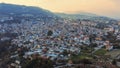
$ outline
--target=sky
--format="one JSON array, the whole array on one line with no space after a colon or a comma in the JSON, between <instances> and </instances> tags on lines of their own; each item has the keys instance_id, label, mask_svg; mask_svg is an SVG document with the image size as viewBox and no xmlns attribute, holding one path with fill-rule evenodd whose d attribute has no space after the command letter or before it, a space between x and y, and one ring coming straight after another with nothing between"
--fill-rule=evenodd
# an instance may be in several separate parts
<instances>
[{"instance_id":1,"label":"sky","mask_svg":"<svg viewBox=\"0 0 120 68\"><path fill-rule=\"evenodd\" d=\"M37 6L42 8L45 9L49 10L53 12L68 13L74 13L85 12L92 13L96 14L110 17L115 18L119 18L120 20L120 0L0 0L1 3L6 3L17 4L31 6Z\"/></svg>"}]
</instances>

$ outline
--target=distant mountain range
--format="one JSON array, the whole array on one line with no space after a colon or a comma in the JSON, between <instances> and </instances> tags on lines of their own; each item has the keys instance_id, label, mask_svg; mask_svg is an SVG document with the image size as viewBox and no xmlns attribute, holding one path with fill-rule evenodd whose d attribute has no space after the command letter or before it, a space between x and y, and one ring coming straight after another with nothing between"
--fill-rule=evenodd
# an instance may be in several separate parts
<instances>
[{"instance_id":1,"label":"distant mountain range","mask_svg":"<svg viewBox=\"0 0 120 68\"><path fill-rule=\"evenodd\" d=\"M57 13L55 14L63 18L75 19L88 20L101 21L108 21L115 20L115 19L103 16L100 16L95 14L84 12L79 12L81 13L73 14L67 14L61 13Z\"/></svg>"},{"instance_id":2,"label":"distant mountain range","mask_svg":"<svg viewBox=\"0 0 120 68\"><path fill-rule=\"evenodd\" d=\"M94 14L84 12L75 14L70 14L58 13L54 13L44 9L38 7L28 6L20 5L16 5L10 4L0 3L0 15L8 15L13 14L17 15L26 14L31 14L35 16L45 17L49 17L47 16L52 17L56 17L54 16L62 18L76 19L78 19L85 20L83 19L89 20L98 21L102 22L114 20L115 21L117 20L110 18L102 16L101 16Z\"/></svg>"},{"instance_id":3,"label":"distant mountain range","mask_svg":"<svg viewBox=\"0 0 120 68\"><path fill-rule=\"evenodd\" d=\"M59 13L57 13L55 14L64 18L66 18L77 19L82 18L86 18L87 15L87 18L92 17L97 17L98 15L90 13L84 12L79 12L81 13L71 14Z\"/></svg>"}]
</instances>

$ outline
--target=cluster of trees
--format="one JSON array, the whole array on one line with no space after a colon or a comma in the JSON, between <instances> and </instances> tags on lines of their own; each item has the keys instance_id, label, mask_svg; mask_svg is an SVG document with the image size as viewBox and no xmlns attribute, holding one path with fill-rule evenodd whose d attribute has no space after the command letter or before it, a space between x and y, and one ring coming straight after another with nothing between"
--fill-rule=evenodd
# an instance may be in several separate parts
<instances>
[{"instance_id":1,"label":"cluster of trees","mask_svg":"<svg viewBox=\"0 0 120 68\"><path fill-rule=\"evenodd\" d=\"M53 61L52 61L49 59L38 58L34 58L34 59L26 61L26 64L23 65L23 68L53 68Z\"/></svg>"}]
</instances>

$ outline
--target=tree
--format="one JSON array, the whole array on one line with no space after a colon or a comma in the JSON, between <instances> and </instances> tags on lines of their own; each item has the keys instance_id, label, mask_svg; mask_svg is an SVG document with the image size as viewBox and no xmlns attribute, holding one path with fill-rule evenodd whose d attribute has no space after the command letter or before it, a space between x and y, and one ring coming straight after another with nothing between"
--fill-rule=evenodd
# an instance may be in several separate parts
<instances>
[{"instance_id":1,"label":"tree","mask_svg":"<svg viewBox=\"0 0 120 68\"><path fill-rule=\"evenodd\" d=\"M49 30L47 34L47 36L52 36L53 32L54 31Z\"/></svg>"},{"instance_id":2,"label":"tree","mask_svg":"<svg viewBox=\"0 0 120 68\"><path fill-rule=\"evenodd\" d=\"M116 61L117 60L113 59L112 64L115 65L116 65Z\"/></svg>"}]
</instances>

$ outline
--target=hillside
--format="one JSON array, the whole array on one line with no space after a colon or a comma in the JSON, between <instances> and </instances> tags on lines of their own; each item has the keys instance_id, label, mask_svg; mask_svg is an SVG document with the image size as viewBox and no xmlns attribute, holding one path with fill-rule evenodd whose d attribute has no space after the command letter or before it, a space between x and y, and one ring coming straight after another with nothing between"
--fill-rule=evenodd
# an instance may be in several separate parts
<instances>
[{"instance_id":1,"label":"hillside","mask_svg":"<svg viewBox=\"0 0 120 68\"><path fill-rule=\"evenodd\" d=\"M21 15L22 14L30 14L42 16L54 16L54 14L49 11L38 7L28 6L20 5L16 5L10 4L0 3L0 16L2 14L6 15L15 14Z\"/></svg>"}]
</instances>

